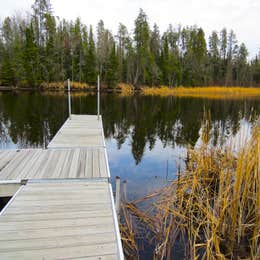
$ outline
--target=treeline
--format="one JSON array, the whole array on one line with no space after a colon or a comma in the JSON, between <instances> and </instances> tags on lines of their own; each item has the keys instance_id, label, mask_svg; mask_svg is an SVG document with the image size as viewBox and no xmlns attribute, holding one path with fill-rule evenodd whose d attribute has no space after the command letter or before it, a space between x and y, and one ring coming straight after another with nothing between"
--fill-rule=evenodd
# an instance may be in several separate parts
<instances>
[{"instance_id":1,"label":"treeline","mask_svg":"<svg viewBox=\"0 0 260 260\"><path fill-rule=\"evenodd\" d=\"M155 23L151 29L146 15L142 9L135 21L133 34L129 33L128 29L120 22L117 34L113 35L110 30L106 29L102 19L98 24L96 30L91 26L84 25L78 17L75 21L68 21L54 16L49 0L35 0L31 14L26 17L16 16L5 18L1 24L0 49L0 84L4 85L37 87L43 82L54 82L63 81L70 77L73 81L84 82L94 86L98 74L100 74L103 86L115 87L118 82L124 82L138 87L142 85L154 86L158 85L177 86L204 86L208 85L243 86L260 86L260 55L249 61L248 56L248 51L244 43L238 44L235 34L232 30L228 32L225 28L219 32L213 31L207 43L203 29L196 26L185 27L179 26L175 28L170 24L166 32L160 33L158 26Z\"/></svg>"}]
</instances>

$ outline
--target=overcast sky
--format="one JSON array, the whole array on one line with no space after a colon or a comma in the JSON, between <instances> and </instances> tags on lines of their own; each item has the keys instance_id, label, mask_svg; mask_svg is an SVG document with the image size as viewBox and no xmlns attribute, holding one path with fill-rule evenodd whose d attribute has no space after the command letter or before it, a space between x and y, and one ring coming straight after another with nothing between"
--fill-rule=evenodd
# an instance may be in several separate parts
<instances>
[{"instance_id":1,"label":"overcast sky","mask_svg":"<svg viewBox=\"0 0 260 260\"><path fill-rule=\"evenodd\" d=\"M165 30L170 22L175 26L179 24L184 25L197 25L202 27L206 33L207 39L209 34L213 30L219 31L224 27L234 30L240 43L244 42L248 48L252 58L260 49L260 0L51 0L55 16L74 20L77 16L81 17L82 21L88 25L92 24L95 28L99 19L103 19L106 27L116 33L120 21L127 26L130 32L134 29L134 20L138 14L140 7L144 10L148 16L151 27L155 21L158 24L161 30ZM34 0L0 0L0 17L2 22L4 17L15 13L16 11L21 12L30 10Z\"/></svg>"}]
</instances>

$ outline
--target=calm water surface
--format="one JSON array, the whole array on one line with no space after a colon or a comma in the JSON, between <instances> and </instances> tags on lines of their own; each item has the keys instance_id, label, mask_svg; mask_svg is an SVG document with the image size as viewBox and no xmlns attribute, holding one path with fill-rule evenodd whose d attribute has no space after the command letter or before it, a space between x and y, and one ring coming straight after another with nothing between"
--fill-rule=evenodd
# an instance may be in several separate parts
<instances>
[{"instance_id":1,"label":"calm water surface","mask_svg":"<svg viewBox=\"0 0 260 260\"><path fill-rule=\"evenodd\" d=\"M250 129L251 124L260 113L260 99L219 100L167 97L147 97L141 96L123 97L110 94L102 94L101 103L101 110L103 118L104 129L111 173L113 179L118 175L123 180L127 180L127 190L129 199L137 197L164 185L170 180L175 178L178 164L185 156L187 145L193 146L199 143L204 110L211 110L211 143L220 143L231 137L238 137L244 129ZM68 115L66 95L61 94L20 93L0 92L0 149L45 147L66 119ZM79 114L96 114L96 96L76 93L72 98L72 113Z\"/></svg>"}]
</instances>

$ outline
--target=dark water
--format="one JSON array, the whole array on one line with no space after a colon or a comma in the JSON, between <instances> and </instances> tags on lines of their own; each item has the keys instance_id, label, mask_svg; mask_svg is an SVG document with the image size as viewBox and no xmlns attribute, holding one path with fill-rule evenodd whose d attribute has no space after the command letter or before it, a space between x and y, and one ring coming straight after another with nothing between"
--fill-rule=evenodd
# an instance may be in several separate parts
<instances>
[{"instance_id":1,"label":"dark water","mask_svg":"<svg viewBox=\"0 0 260 260\"><path fill-rule=\"evenodd\" d=\"M204 110L211 110L211 134L213 143L223 142L232 136L236 136L241 132L240 128L246 127L250 128L251 124L260 113L260 99L228 100L216 100L167 97L168 98L135 96L129 97L122 97L109 94L102 94L101 103L101 109L103 120L110 167L112 178L119 175L122 180L127 180L128 195L130 199L144 194L163 185L176 176L178 162L185 157L186 145L196 145L199 141ZM49 142L66 119L68 114L67 107L67 95L56 94L22 93L0 92L0 149L17 148L43 147ZM77 94L72 97L72 112L76 114L96 114L96 97Z\"/></svg>"}]
</instances>

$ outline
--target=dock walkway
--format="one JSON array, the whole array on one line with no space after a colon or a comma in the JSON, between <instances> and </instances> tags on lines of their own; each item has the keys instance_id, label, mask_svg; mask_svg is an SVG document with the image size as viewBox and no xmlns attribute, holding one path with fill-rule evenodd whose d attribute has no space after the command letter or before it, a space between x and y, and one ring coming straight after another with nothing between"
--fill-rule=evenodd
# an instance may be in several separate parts
<instances>
[{"instance_id":1,"label":"dock walkway","mask_svg":"<svg viewBox=\"0 0 260 260\"><path fill-rule=\"evenodd\" d=\"M48 146L48 149L6 150L0 151L0 195L9 194L15 189L15 194L0 214L0 259L73 259L77 258L98 259L124 259L110 180L110 175L104 138L102 121L101 117L86 115L71 115L57 133Z\"/></svg>"}]
</instances>

